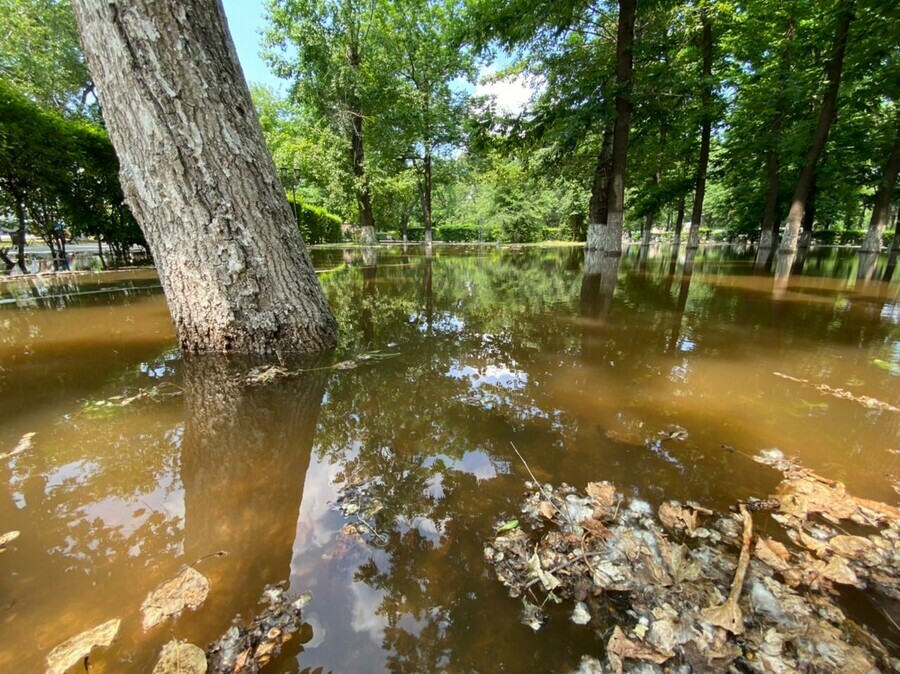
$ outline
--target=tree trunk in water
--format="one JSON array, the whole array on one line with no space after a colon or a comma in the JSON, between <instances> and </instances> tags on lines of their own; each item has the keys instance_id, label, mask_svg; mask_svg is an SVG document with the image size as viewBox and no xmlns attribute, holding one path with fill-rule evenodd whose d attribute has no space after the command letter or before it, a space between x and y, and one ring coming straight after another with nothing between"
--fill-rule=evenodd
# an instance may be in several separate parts
<instances>
[{"instance_id":1,"label":"tree trunk in water","mask_svg":"<svg viewBox=\"0 0 900 674\"><path fill-rule=\"evenodd\" d=\"M795 19L790 15L785 33L785 46L779 62L779 94L775 117L771 125L769 139L771 146L767 155L767 188L760 239L756 262L757 268L767 266L771 259L778 238L779 222L777 216L777 208L780 183L779 179L780 163L779 151L780 135L786 112L786 104L784 91L787 85L787 75L792 63L792 53L791 48L795 33Z\"/></svg>"},{"instance_id":2,"label":"tree trunk in water","mask_svg":"<svg viewBox=\"0 0 900 674\"><path fill-rule=\"evenodd\" d=\"M867 235L860 248L860 258L858 272L858 278L867 281L872 279L878 254L881 250L883 234L890 223L893 195L900 166L900 128L897 129L891 153L883 171L881 180L876 191L874 204ZM899 245L897 232L891 248L896 251Z\"/></svg>"},{"instance_id":3,"label":"tree trunk in water","mask_svg":"<svg viewBox=\"0 0 900 674\"><path fill-rule=\"evenodd\" d=\"M802 169L796 185L780 249L785 254L795 253L806 202L813 183L817 163L824 149L830 129L835 116L837 99L849 27L853 17L849 2L843 2L840 8L840 14L827 70L828 86L824 96L818 122Z\"/></svg>"},{"instance_id":4,"label":"tree trunk in water","mask_svg":"<svg viewBox=\"0 0 900 674\"><path fill-rule=\"evenodd\" d=\"M599 155L591 188L591 196L589 204L588 219L587 248L598 249L600 244L599 238L601 232L607 221L607 215L613 142L613 126L605 128L600 155Z\"/></svg>"},{"instance_id":5,"label":"tree trunk in water","mask_svg":"<svg viewBox=\"0 0 900 674\"><path fill-rule=\"evenodd\" d=\"M352 129L352 158L353 170L356 181L356 194L360 224L360 233L359 242L364 245L372 245L377 244L377 239L369 187L366 179L365 164L363 119L361 115L353 112Z\"/></svg>"},{"instance_id":6,"label":"tree trunk in water","mask_svg":"<svg viewBox=\"0 0 900 674\"><path fill-rule=\"evenodd\" d=\"M17 245L17 254L18 256L17 263L21 272L26 275L27 271L25 265L25 255L24 251L25 247L26 231L26 219L23 201L21 197L16 196L15 201L15 205L16 217L19 225Z\"/></svg>"},{"instance_id":7,"label":"tree trunk in water","mask_svg":"<svg viewBox=\"0 0 900 674\"><path fill-rule=\"evenodd\" d=\"M634 29L637 0L620 0L617 36L616 91L615 103L616 117L614 129L606 226L601 228L598 247L607 255L621 255L622 247L622 232L624 216L625 180L629 136L633 106L632 96L633 54Z\"/></svg>"},{"instance_id":8,"label":"tree trunk in water","mask_svg":"<svg viewBox=\"0 0 900 674\"><path fill-rule=\"evenodd\" d=\"M861 251L875 253L880 252L882 245L882 237L889 224L891 215L891 206L898 173L900 173L900 128L897 129L891 153L883 171L875 196L874 205L866 238L861 247ZM893 245L897 247L899 243L895 234Z\"/></svg>"},{"instance_id":9,"label":"tree trunk in water","mask_svg":"<svg viewBox=\"0 0 900 674\"><path fill-rule=\"evenodd\" d=\"M702 108L701 140L696 183L692 213L691 225L688 238L687 250L690 252L698 247L702 217L710 149L712 115L710 109L712 95L711 88L712 55L713 43L711 22L705 14L702 21L702 30L701 47L703 63L702 70L704 79L701 102Z\"/></svg>"},{"instance_id":10,"label":"tree trunk in water","mask_svg":"<svg viewBox=\"0 0 900 674\"><path fill-rule=\"evenodd\" d=\"M816 215L818 187L815 175L804 210L803 217L801 223L801 232L797 242L798 250L808 249L812 239L812 233Z\"/></svg>"},{"instance_id":11,"label":"tree trunk in water","mask_svg":"<svg viewBox=\"0 0 900 674\"><path fill-rule=\"evenodd\" d=\"M260 130L258 119L218 0L199 0L190 4L132 0L74 0L73 5L88 64L99 91L106 124L120 162L123 190L153 252L181 348L188 352L228 352L263 353L324 350L336 345L337 327L321 289Z\"/></svg>"},{"instance_id":12,"label":"tree trunk in water","mask_svg":"<svg viewBox=\"0 0 900 674\"><path fill-rule=\"evenodd\" d=\"M430 245L433 239L432 230L432 157L430 148L426 148L423 163L423 176L424 180L422 200L424 225L425 229L424 234L426 245Z\"/></svg>"},{"instance_id":13,"label":"tree trunk in water","mask_svg":"<svg viewBox=\"0 0 900 674\"><path fill-rule=\"evenodd\" d=\"M679 202L674 229L673 248L673 256L677 256L678 250L680 246L681 242L685 210L685 196L683 195L679 198Z\"/></svg>"}]
</instances>

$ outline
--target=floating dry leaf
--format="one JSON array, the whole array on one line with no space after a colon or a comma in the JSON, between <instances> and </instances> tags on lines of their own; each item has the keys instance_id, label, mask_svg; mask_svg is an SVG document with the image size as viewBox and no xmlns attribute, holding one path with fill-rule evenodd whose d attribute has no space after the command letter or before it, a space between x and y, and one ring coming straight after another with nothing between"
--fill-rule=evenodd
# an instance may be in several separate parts
<instances>
[{"instance_id":1,"label":"floating dry leaf","mask_svg":"<svg viewBox=\"0 0 900 674\"><path fill-rule=\"evenodd\" d=\"M0 535L0 552L4 551L7 545L16 539L20 536L20 531L11 531Z\"/></svg>"},{"instance_id":2,"label":"floating dry leaf","mask_svg":"<svg viewBox=\"0 0 900 674\"><path fill-rule=\"evenodd\" d=\"M79 663L96 648L105 648L109 646L117 635L121 622L118 618L109 621L77 635L57 646L46 657L47 667L46 674L64 674L71 667Z\"/></svg>"},{"instance_id":3,"label":"floating dry leaf","mask_svg":"<svg viewBox=\"0 0 900 674\"><path fill-rule=\"evenodd\" d=\"M587 495L591 497L597 505L610 507L615 505L616 501L616 486L608 482L591 482L587 484L586 491Z\"/></svg>"},{"instance_id":4,"label":"floating dry leaf","mask_svg":"<svg viewBox=\"0 0 900 674\"><path fill-rule=\"evenodd\" d=\"M0 455L0 461L17 455L30 449L32 445L32 439L36 433L30 432L25 434L24 434L14 448L10 451Z\"/></svg>"},{"instance_id":5,"label":"floating dry leaf","mask_svg":"<svg viewBox=\"0 0 900 674\"><path fill-rule=\"evenodd\" d=\"M183 641L174 640L167 643L162 650L159 659L151 674L205 674L207 670L207 660L204 650L197 646Z\"/></svg>"},{"instance_id":6,"label":"floating dry leaf","mask_svg":"<svg viewBox=\"0 0 900 674\"><path fill-rule=\"evenodd\" d=\"M163 622L166 618L177 615L186 608L194 610L204 602L209 592L210 586L208 579L200 573L191 567L185 567L176 577L162 584L147 597L141 607L143 618L142 624L144 630L149 630Z\"/></svg>"}]
</instances>

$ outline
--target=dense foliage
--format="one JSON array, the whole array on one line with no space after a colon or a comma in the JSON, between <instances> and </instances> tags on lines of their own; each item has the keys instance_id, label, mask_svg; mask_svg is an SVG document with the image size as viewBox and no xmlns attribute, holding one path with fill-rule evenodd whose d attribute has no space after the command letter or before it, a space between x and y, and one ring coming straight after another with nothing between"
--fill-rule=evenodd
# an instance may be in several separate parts
<instances>
[{"instance_id":1,"label":"dense foliage","mask_svg":"<svg viewBox=\"0 0 900 674\"><path fill-rule=\"evenodd\" d=\"M339 240L336 220L370 226L383 238L458 241L584 240L592 223L606 225L616 180L624 181L624 230L632 236L670 238L684 232L714 240L776 232L801 207L804 231L821 243L890 240L898 209L894 197L900 123L900 8L887 0L759 0L686 3L667 0L637 5L630 49L634 70L621 70L622 12L628 0L269 0L262 50L275 72L289 84L284 94L256 84L252 90L263 131L289 194L299 205L301 227L309 243ZM42 236L54 222L122 244L140 239L117 190L115 162L102 129L95 124L97 108L66 0L1 0L0 72L7 109L0 130L5 158L2 197L8 220L16 220L16 203L22 203L29 229ZM614 130L628 108L627 143L619 143L620 167L612 171ZM530 101L518 107L485 91L530 93Z\"/></svg>"}]
</instances>

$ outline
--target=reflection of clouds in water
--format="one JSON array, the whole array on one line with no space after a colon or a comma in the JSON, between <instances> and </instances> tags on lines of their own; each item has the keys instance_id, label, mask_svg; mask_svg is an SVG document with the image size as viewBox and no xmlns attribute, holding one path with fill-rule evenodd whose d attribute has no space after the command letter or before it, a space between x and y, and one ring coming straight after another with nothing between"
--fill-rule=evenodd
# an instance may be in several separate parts
<instances>
[{"instance_id":1,"label":"reflection of clouds in water","mask_svg":"<svg viewBox=\"0 0 900 674\"><path fill-rule=\"evenodd\" d=\"M473 475L478 481L492 479L498 475L498 468L493 462L489 454L480 450L473 450L465 453L461 459L455 459L447 455L437 455L426 458L423 464L427 469L439 461L449 470L467 473ZM426 492L436 498L442 498L444 494L443 477L442 473L436 473L428 482ZM504 461L504 465L499 472L507 472L507 466Z\"/></svg>"},{"instance_id":2,"label":"reflection of clouds in water","mask_svg":"<svg viewBox=\"0 0 900 674\"><path fill-rule=\"evenodd\" d=\"M364 583L352 582L349 588L352 604L352 610L351 627L356 633L367 632L373 643L380 646L383 638L383 633L388 624L387 618L378 614L378 610L384 599L383 592L372 588Z\"/></svg>"},{"instance_id":3,"label":"reflection of clouds in water","mask_svg":"<svg viewBox=\"0 0 900 674\"><path fill-rule=\"evenodd\" d=\"M334 535L343 522L330 507L329 503L336 501L340 494L340 489L335 483L336 476L343 468L343 464L313 459L307 471L303 491L303 495L294 544L294 560L304 551L310 547L321 548L333 542ZM313 456L317 455L317 449L313 448ZM292 572L297 570L292 568Z\"/></svg>"},{"instance_id":4,"label":"reflection of clouds in water","mask_svg":"<svg viewBox=\"0 0 900 674\"><path fill-rule=\"evenodd\" d=\"M127 500L111 497L87 505L81 508L83 519L90 521L101 520L107 528L118 528L126 538L136 531L155 513L163 513L166 520L185 519L184 489L180 479L176 474L167 474L159 478L156 488L149 492L135 494Z\"/></svg>"},{"instance_id":5,"label":"reflection of clouds in water","mask_svg":"<svg viewBox=\"0 0 900 674\"><path fill-rule=\"evenodd\" d=\"M448 312L437 314L433 319L430 326L425 322L420 322L418 328L420 332L424 333L430 331L434 333L450 334L461 333L465 327L465 321L457 316Z\"/></svg>"},{"instance_id":6,"label":"reflection of clouds in water","mask_svg":"<svg viewBox=\"0 0 900 674\"><path fill-rule=\"evenodd\" d=\"M484 385L495 386L508 390L522 390L528 382L528 374L522 370L515 370L506 365L488 365L481 369L457 363L450 367L446 375L455 379L468 379L472 389L478 389Z\"/></svg>"},{"instance_id":7,"label":"reflection of clouds in water","mask_svg":"<svg viewBox=\"0 0 900 674\"><path fill-rule=\"evenodd\" d=\"M46 474L45 481L45 494L49 496L54 489L61 487L71 487L85 484L88 480L96 475L100 471L101 467L97 461L79 460L61 466L50 471Z\"/></svg>"}]
</instances>

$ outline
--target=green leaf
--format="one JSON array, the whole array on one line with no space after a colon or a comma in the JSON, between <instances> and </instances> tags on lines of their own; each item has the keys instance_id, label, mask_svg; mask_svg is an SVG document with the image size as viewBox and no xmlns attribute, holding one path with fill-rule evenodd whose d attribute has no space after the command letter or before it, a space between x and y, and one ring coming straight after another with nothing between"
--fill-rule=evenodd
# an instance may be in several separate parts
<instances>
[{"instance_id":1,"label":"green leaf","mask_svg":"<svg viewBox=\"0 0 900 674\"><path fill-rule=\"evenodd\" d=\"M516 529L519 525L519 521L516 519L506 521L497 528L497 533L501 533L512 530Z\"/></svg>"}]
</instances>

